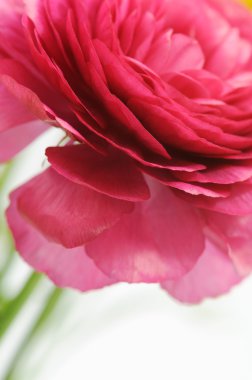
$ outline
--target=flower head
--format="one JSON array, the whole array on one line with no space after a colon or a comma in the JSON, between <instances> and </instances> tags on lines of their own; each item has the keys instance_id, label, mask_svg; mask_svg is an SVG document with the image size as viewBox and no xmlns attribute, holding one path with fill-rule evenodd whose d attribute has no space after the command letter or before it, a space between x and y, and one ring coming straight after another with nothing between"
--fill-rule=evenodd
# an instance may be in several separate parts
<instances>
[{"instance_id":1,"label":"flower head","mask_svg":"<svg viewBox=\"0 0 252 380\"><path fill-rule=\"evenodd\" d=\"M37 270L47 273L58 285L87 290L118 282L157 282L181 301L196 302L207 296L215 296L226 291L250 272L252 267L251 241L252 215L252 14L237 2L226 0L28 0L13 2L12 6L0 7L0 71L2 112L0 156L3 160L14 154L47 128L54 126L63 129L69 138L66 146L48 148L46 154L51 167L12 193L8 218L19 252Z\"/></svg>"}]
</instances>

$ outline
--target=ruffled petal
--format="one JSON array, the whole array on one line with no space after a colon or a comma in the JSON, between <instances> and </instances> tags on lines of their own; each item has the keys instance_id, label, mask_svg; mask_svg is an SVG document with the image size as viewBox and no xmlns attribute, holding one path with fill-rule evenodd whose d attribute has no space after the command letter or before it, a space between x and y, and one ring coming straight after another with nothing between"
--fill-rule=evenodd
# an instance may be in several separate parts
<instances>
[{"instance_id":1,"label":"ruffled petal","mask_svg":"<svg viewBox=\"0 0 252 380\"><path fill-rule=\"evenodd\" d=\"M242 278L236 271L233 264L228 255L228 249L218 247L213 243L207 240L206 244L206 248L203 255L199 259L197 263L190 272L189 272L183 277L175 281L166 281L162 283L162 287L170 293L175 298L182 302L189 303L198 303L207 297L215 297L228 291L233 286L240 282Z\"/></svg>"},{"instance_id":2,"label":"ruffled petal","mask_svg":"<svg viewBox=\"0 0 252 380\"><path fill-rule=\"evenodd\" d=\"M68 248L79 246L92 239L117 222L124 213L132 212L134 205L133 203L109 197L84 186L79 185L69 181L50 168L22 186L17 203L19 211L39 230L50 240L57 242Z\"/></svg>"},{"instance_id":3,"label":"ruffled petal","mask_svg":"<svg viewBox=\"0 0 252 380\"><path fill-rule=\"evenodd\" d=\"M82 291L87 291L93 289L97 289L113 283L113 281L105 275L97 268L92 260L85 253L84 247L80 247L71 249L66 249L60 245L50 242L36 229L24 219L18 211L17 206L17 201L23 189L19 189L11 195L11 204L7 212L8 222L12 230L17 250L28 263L37 271L47 274L52 281L59 287L69 287L78 289Z\"/></svg>"},{"instance_id":4,"label":"ruffled petal","mask_svg":"<svg viewBox=\"0 0 252 380\"><path fill-rule=\"evenodd\" d=\"M215 165L204 170L193 173L179 173L175 176L185 181L190 181L202 183L225 184L232 184L238 182L242 182L251 178L252 174L252 164L251 160L247 160L249 161L244 161L240 163L226 164L221 164Z\"/></svg>"},{"instance_id":5,"label":"ruffled petal","mask_svg":"<svg viewBox=\"0 0 252 380\"><path fill-rule=\"evenodd\" d=\"M204 249L204 238L201 223L196 212L189 204L182 201L174 195L172 191L165 187L157 184L152 185L152 198L148 201L136 204L134 212L127 216L122 217L120 221L113 227L101 234L94 240L86 245L86 250L89 256L93 258L99 268L100 268L108 275L119 281L136 282L159 282L168 278L172 279L181 277L192 268Z\"/></svg>"},{"instance_id":6,"label":"ruffled petal","mask_svg":"<svg viewBox=\"0 0 252 380\"><path fill-rule=\"evenodd\" d=\"M250 274L252 270L252 215L240 216L234 216L208 211L204 211L205 216L208 224L210 228L214 231L216 235L221 237L226 243L229 248L229 255L241 276L244 276Z\"/></svg>"},{"instance_id":7,"label":"ruffled petal","mask_svg":"<svg viewBox=\"0 0 252 380\"><path fill-rule=\"evenodd\" d=\"M34 116L2 85L0 88L0 161L5 161L11 158L47 129L49 127L43 122L38 120L34 120Z\"/></svg>"},{"instance_id":8,"label":"ruffled petal","mask_svg":"<svg viewBox=\"0 0 252 380\"><path fill-rule=\"evenodd\" d=\"M60 174L73 182L87 186L97 191L116 198L132 201L137 201L149 199L150 193L148 187L141 173L130 159L116 151L112 151L106 156L98 153L86 145L82 144L62 147L48 148L46 152L49 161L54 169Z\"/></svg>"},{"instance_id":9,"label":"ruffled petal","mask_svg":"<svg viewBox=\"0 0 252 380\"><path fill-rule=\"evenodd\" d=\"M196 196L192 196L181 192L181 196L189 202L193 203L196 207L210 210L229 215L236 215L241 216L250 214L252 211L252 185L251 180L242 183L238 183L232 186L229 195L225 198L217 198L213 199L203 195Z\"/></svg>"},{"instance_id":10,"label":"ruffled petal","mask_svg":"<svg viewBox=\"0 0 252 380\"><path fill-rule=\"evenodd\" d=\"M12 128L0 133L0 162L6 161L10 159L23 149L41 134L46 131L47 127L44 122L38 121L22 124Z\"/></svg>"}]
</instances>

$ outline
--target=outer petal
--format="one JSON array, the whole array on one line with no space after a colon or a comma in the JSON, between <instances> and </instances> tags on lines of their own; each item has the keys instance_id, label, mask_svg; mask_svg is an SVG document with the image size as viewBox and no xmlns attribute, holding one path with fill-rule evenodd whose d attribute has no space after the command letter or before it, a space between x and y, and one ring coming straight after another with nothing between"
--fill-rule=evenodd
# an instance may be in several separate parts
<instances>
[{"instance_id":1,"label":"outer petal","mask_svg":"<svg viewBox=\"0 0 252 380\"><path fill-rule=\"evenodd\" d=\"M168 188L158 185L156 182L151 199L148 201L136 204L135 211L131 214L122 218L115 226L101 234L93 241L86 245L86 250L88 254L105 273L119 281L136 282L159 282L168 278L172 279L180 277L192 268L198 258L204 250L204 239L201 224L198 215L192 207L175 196Z\"/></svg>"},{"instance_id":2,"label":"outer petal","mask_svg":"<svg viewBox=\"0 0 252 380\"><path fill-rule=\"evenodd\" d=\"M92 239L117 222L123 214L132 211L134 205L133 203L112 198L92 190L86 187L71 182L59 175L52 169L48 169L23 186L17 201L18 207L21 213L49 239L58 242L68 248L79 246Z\"/></svg>"},{"instance_id":3,"label":"outer petal","mask_svg":"<svg viewBox=\"0 0 252 380\"><path fill-rule=\"evenodd\" d=\"M35 121L24 124L19 125L13 128L9 129L5 131L0 134L0 161L6 161L12 158L16 154L24 148L35 139L48 128L43 122L39 121Z\"/></svg>"},{"instance_id":4,"label":"outer petal","mask_svg":"<svg viewBox=\"0 0 252 380\"><path fill-rule=\"evenodd\" d=\"M19 11L23 10L24 6L24 5L22 0L12 0L4 1L6 0L1 0L0 3L0 11L9 11L7 12ZM30 1L32 0L28 0Z\"/></svg>"},{"instance_id":5,"label":"outer petal","mask_svg":"<svg viewBox=\"0 0 252 380\"><path fill-rule=\"evenodd\" d=\"M37 118L43 120L48 120L48 116L45 110L45 106L40 100L38 96L31 90L25 86L17 82L13 78L8 75L2 75L0 79L2 84L4 85L7 91L11 94L6 96L11 96L11 95L15 98L13 107L16 106L17 108L17 102L20 102L19 110L22 104L26 111L27 115L29 115L30 119L33 114L33 118ZM9 61L6 65L10 65ZM31 76L31 80L33 79Z\"/></svg>"},{"instance_id":6,"label":"outer petal","mask_svg":"<svg viewBox=\"0 0 252 380\"><path fill-rule=\"evenodd\" d=\"M26 122L31 122L34 118L32 114L28 112L26 108L8 91L4 85L0 85L0 105L1 115L0 132L13 127L19 124L23 124Z\"/></svg>"},{"instance_id":7,"label":"outer petal","mask_svg":"<svg viewBox=\"0 0 252 380\"><path fill-rule=\"evenodd\" d=\"M238 271L242 276L247 275L252 271L252 215L240 216L234 216L217 213L209 211L204 212L208 223L210 227L218 236L222 236L226 243L229 248L229 255L234 263Z\"/></svg>"},{"instance_id":8,"label":"outer petal","mask_svg":"<svg viewBox=\"0 0 252 380\"><path fill-rule=\"evenodd\" d=\"M34 115L27 111L27 109L2 85L0 88L0 161L4 161L9 159L34 140L39 135L45 131L48 127L45 123L34 119Z\"/></svg>"},{"instance_id":9,"label":"outer petal","mask_svg":"<svg viewBox=\"0 0 252 380\"><path fill-rule=\"evenodd\" d=\"M207 241L205 252L199 259L197 263L192 270L183 277L175 281L167 281L162 283L162 287L170 293L174 297L183 302L190 303L196 303L200 302L207 297L215 297L228 291L233 286L242 280L242 277L238 275L230 259L229 260L227 249L222 249L218 247L211 242Z\"/></svg>"},{"instance_id":10,"label":"outer petal","mask_svg":"<svg viewBox=\"0 0 252 380\"><path fill-rule=\"evenodd\" d=\"M241 182L249 179L252 175L252 162L249 160L244 162L231 165L232 164L219 164L215 166L207 168L206 170L195 172L197 173L181 173L177 174L177 177L183 180L204 183L227 184L232 184L237 182Z\"/></svg>"},{"instance_id":11,"label":"outer petal","mask_svg":"<svg viewBox=\"0 0 252 380\"><path fill-rule=\"evenodd\" d=\"M188 202L192 202L195 206L201 208L219 212L224 214L233 215L246 215L251 214L252 210L252 185L251 180L242 183L234 184L231 189L230 195L225 198L219 198L211 199L203 195L196 196L192 196L188 194L181 193L182 197L186 199Z\"/></svg>"},{"instance_id":12,"label":"outer petal","mask_svg":"<svg viewBox=\"0 0 252 380\"><path fill-rule=\"evenodd\" d=\"M49 161L57 172L72 181L87 186L105 194L118 198L132 201L145 200L150 196L148 187L141 173L128 157L116 151L112 151L106 156L98 153L86 145L72 145L74 146L56 147L47 149L47 154Z\"/></svg>"},{"instance_id":13,"label":"outer petal","mask_svg":"<svg viewBox=\"0 0 252 380\"><path fill-rule=\"evenodd\" d=\"M31 225L24 220L17 209L17 200L23 189L19 189L11 195L11 204L7 212L8 222L13 233L17 249L26 261L38 271L47 274L57 286L64 287L70 287L85 291L100 288L107 285L112 284L112 280L107 277L98 269L90 258L86 255L83 247L67 249L57 244L50 242Z\"/></svg>"}]
</instances>

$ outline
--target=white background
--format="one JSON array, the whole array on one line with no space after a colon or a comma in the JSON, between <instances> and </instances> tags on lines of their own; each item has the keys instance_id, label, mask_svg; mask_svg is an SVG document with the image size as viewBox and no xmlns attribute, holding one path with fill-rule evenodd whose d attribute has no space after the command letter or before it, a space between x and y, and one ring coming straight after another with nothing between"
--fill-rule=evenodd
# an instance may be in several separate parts
<instances>
[{"instance_id":1,"label":"white background","mask_svg":"<svg viewBox=\"0 0 252 380\"><path fill-rule=\"evenodd\" d=\"M182 380L186 379L203 380L218 379L251 380L252 376L251 350L252 346L252 309L251 305L252 283L251 279L237 288L230 294L215 300L207 301L198 306L184 306L175 302L155 285L121 285L81 295L70 291L65 294L49 327L41 333L23 358L18 369L18 380L47 380L82 379L95 380L102 379L119 380L133 379ZM44 287L30 303L17 322L14 329L7 335L0 348L1 366L2 372L10 359L19 338L30 324L31 316L41 303L44 291L48 284L43 283Z\"/></svg>"}]
</instances>

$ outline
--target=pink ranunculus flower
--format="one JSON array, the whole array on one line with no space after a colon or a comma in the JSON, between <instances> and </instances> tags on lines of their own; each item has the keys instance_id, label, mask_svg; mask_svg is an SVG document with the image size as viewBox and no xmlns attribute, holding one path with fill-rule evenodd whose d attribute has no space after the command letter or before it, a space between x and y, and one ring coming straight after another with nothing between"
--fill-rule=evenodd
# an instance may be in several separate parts
<instances>
[{"instance_id":1,"label":"pink ranunculus flower","mask_svg":"<svg viewBox=\"0 0 252 380\"><path fill-rule=\"evenodd\" d=\"M252 266L252 13L233 0L40 0L12 1L0 0L0 72L1 90L0 159L5 160L16 153L47 128L62 128L69 138L65 146L48 148L46 154L51 167L13 192L7 215L17 249L27 262L37 270L45 273L59 286L76 288L84 291L119 282L135 282L158 283L173 296L184 302L199 302L205 297L213 297L227 291L251 272Z\"/></svg>"}]
</instances>

